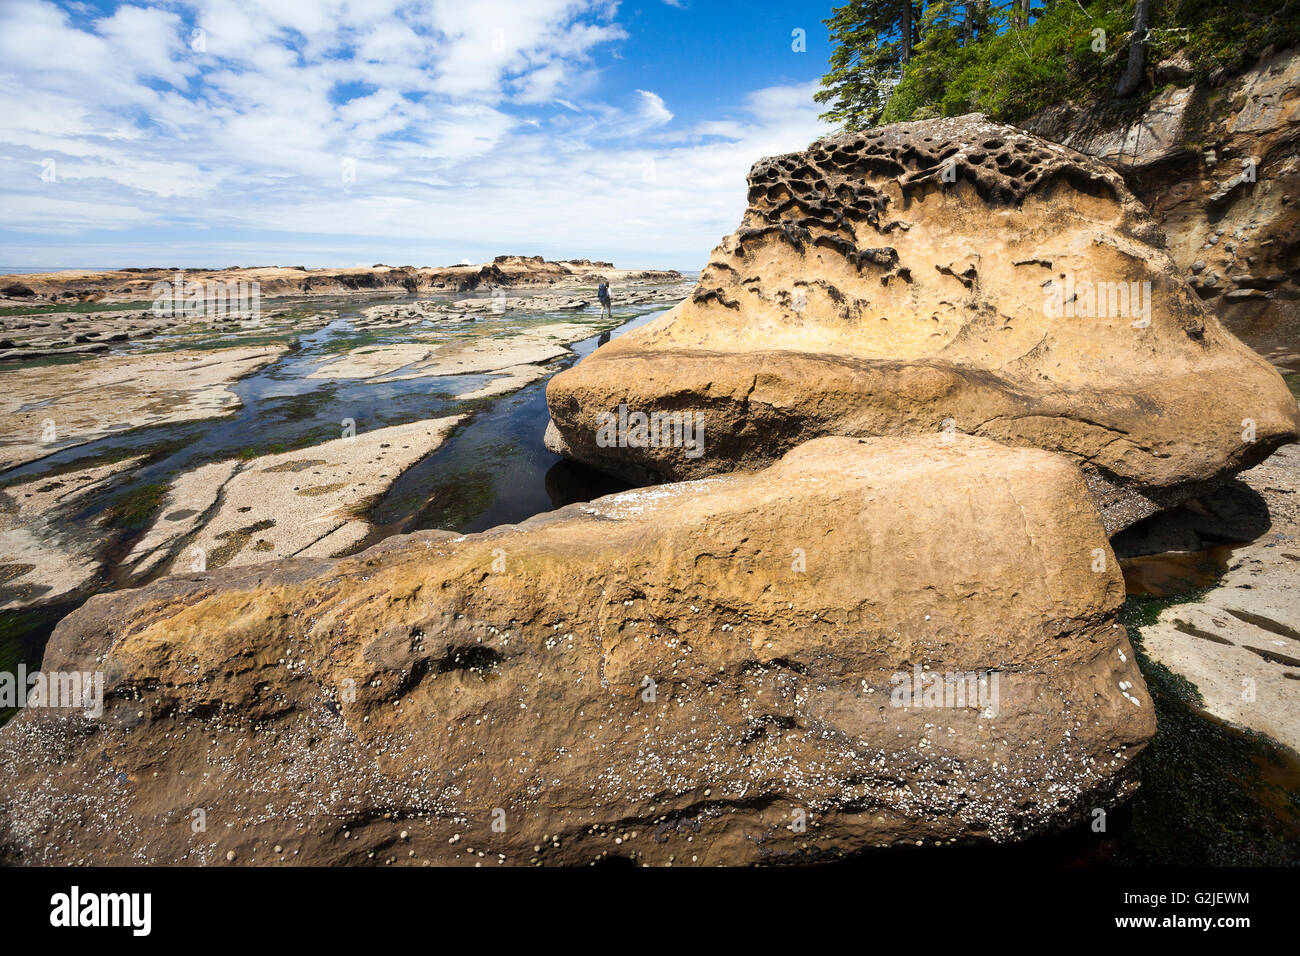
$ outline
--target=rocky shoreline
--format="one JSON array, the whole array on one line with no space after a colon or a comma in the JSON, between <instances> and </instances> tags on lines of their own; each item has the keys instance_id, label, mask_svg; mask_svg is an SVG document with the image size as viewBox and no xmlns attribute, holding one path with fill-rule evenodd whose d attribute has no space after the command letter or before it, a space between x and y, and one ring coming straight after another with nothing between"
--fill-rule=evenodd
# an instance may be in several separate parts
<instances>
[{"instance_id":1,"label":"rocky shoreline","mask_svg":"<svg viewBox=\"0 0 1300 956\"><path fill-rule=\"evenodd\" d=\"M1300 710L1296 706L1296 685L1300 680L1300 587L1300 447L1284 448L1265 462L1241 474L1240 482L1256 496L1251 513L1267 527L1261 534L1256 523L1239 535L1242 542L1231 545L1226 572L1199 596L1162 610L1154 624L1143 628L1143 645L1151 657L1192 682L1206 710L1234 725L1258 731L1300 753ZM1219 520L1212 507L1163 519L1168 524L1182 528L1191 517L1211 530L1210 541L1231 523Z\"/></svg>"},{"instance_id":2,"label":"rocky shoreline","mask_svg":"<svg viewBox=\"0 0 1300 956\"><path fill-rule=\"evenodd\" d=\"M582 310L554 308L570 297L546 292L515 298L502 310L463 307L496 300L426 300L297 312L277 326L279 311L253 326L237 323L229 330L197 329L192 337L123 348L120 355L75 357L75 366L23 363L6 371L13 431L0 442L0 467L13 474L0 487L0 613L80 600L106 586L139 584L171 568L210 567L305 553L331 556L353 550L375 531L364 515L413 466L430 455L479 402L519 390L553 372L558 362L573 359L572 344L609 329L607 320L591 321L589 301ZM428 405L435 417L406 414L379 428L370 401L343 409L338 418L314 430L306 452L279 452L280 443L264 440L265 453L239 435L226 457L214 452L179 470L158 470L176 426L222 423L252 414L239 397L248 390L282 392L282 379L300 380L302 412L287 409L290 422L341 390L445 390L446 400ZM675 284L617 291L619 309L644 309L682 294ZM231 344L266 334L279 329L277 344L250 348ZM328 345L304 356L297 337L305 334ZM155 478L143 484L135 477L143 468ZM106 444L120 437L121 451Z\"/></svg>"},{"instance_id":3,"label":"rocky shoreline","mask_svg":"<svg viewBox=\"0 0 1300 956\"><path fill-rule=\"evenodd\" d=\"M278 347L240 347L218 350L180 350L154 354L92 358L76 365L76 387L70 387L68 369L43 367L19 368L4 373L7 386L0 410L12 425L0 443L0 470L41 459L54 449L85 443L113 432L225 415L239 404L229 386L236 380L277 360L285 350Z\"/></svg>"},{"instance_id":4,"label":"rocky shoreline","mask_svg":"<svg viewBox=\"0 0 1300 956\"><path fill-rule=\"evenodd\" d=\"M1118 174L1096 159L977 115L849 133L754 165L743 224L718 246L688 300L549 380L550 448L641 486L479 533L417 531L345 557L277 521L297 504L276 481L340 492L313 470L335 450L328 444L204 477L207 486L249 485L217 509L208 544L248 529L221 519L238 500L255 528L224 567L171 574L143 587L95 596L59 623L44 654L46 671L102 675L102 706L38 700L0 730L0 859L10 863L576 865L616 860L647 865L809 863L888 848L1009 843L1071 827L1121 805L1139 787L1143 753L1157 731L1154 704L1119 614L1126 587L1111 539L1154 542L1170 509L1198 510L1238 474L1294 464L1283 447L1300 440L1300 408L1276 369L1223 328L1167 252L1161 231ZM461 370L522 374L579 332L554 322L502 341L364 344L318 364L311 377L393 387ZM494 306L379 305L372 323L455 322ZM1271 674L1258 682L1259 725L1277 732L1300 684ZM1194 666L1154 628L1147 651L1183 671ZM157 525L140 545L138 561L150 564L171 530ZM359 542L368 531L358 519L320 532ZM547 310L566 312L564 294L551 292ZM1204 698L1228 713L1210 681ZM1266 573L1295 575L1286 558Z\"/></svg>"},{"instance_id":5,"label":"rocky shoreline","mask_svg":"<svg viewBox=\"0 0 1300 956\"><path fill-rule=\"evenodd\" d=\"M256 283L261 297L372 295L385 292L403 295L447 294L498 288L554 287L592 285L603 279L621 285L682 281L681 274L673 270L619 269L611 263L586 260L547 261L539 256L499 256L490 263L437 267L393 266L378 264L370 268L330 269L295 267L231 267L223 269L149 268L95 271L71 270L56 272L0 276L0 307L65 303L153 301L163 294L174 295L178 275L183 276L183 288L201 291L210 286L236 287Z\"/></svg>"},{"instance_id":6,"label":"rocky shoreline","mask_svg":"<svg viewBox=\"0 0 1300 956\"><path fill-rule=\"evenodd\" d=\"M61 272L30 276L11 276L10 292L28 289L33 295L16 298L0 296L0 363L100 354L210 336L215 333L277 335L319 327L338 316L334 303L390 294L402 300L365 308L356 326L380 329L395 328L427 321L450 322L523 311L576 312L591 309L596 302L595 285L602 279L612 283L614 301L620 306L679 302L691 288L681 274L671 270L633 270L609 268L599 272L583 271L589 263L551 263L518 257L498 257L511 260L502 267L451 267L445 272L426 270L420 281L403 282L401 270L390 269L368 283L315 281L308 289L284 282L282 272L300 275L299 270L245 269L183 273L184 288L202 291L258 283L258 296L197 298L156 299L154 284L176 289L178 273L159 270L133 270L108 273ZM470 282L455 278L484 272L485 280ZM148 309L122 309L121 305L151 303Z\"/></svg>"}]
</instances>

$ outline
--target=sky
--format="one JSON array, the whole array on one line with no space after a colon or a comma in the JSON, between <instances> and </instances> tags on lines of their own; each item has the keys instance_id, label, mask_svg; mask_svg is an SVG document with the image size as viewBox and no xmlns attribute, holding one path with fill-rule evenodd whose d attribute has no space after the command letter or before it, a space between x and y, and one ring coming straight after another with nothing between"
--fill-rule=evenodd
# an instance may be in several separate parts
<instances>
[{"instance_id":1,"label":"sky","mask_svg":"<svg viewBox=\"0 0 1300 956\"><path fill-rule=\"evenodd\" d=\"M745 208L745 174L760 157L800 149L830 131L812 97L831 51L824 24L833 3L670 0L173 0L159 3L0 1L0 268L148 267L443 265L509 254L612 260L619 266L701 269L718 240L735 229Z\"/></svg>"}]
</instances>

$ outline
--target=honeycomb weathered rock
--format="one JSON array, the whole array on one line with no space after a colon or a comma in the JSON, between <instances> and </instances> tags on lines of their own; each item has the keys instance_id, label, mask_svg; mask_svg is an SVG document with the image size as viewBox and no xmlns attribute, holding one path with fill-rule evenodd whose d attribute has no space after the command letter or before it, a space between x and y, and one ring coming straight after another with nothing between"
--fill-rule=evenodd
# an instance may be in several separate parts
<instances>
[{"instance_id":1,"label":"honeycomb weathered rock","mask_svg":"<svg viewBox=\"0 0 1300 956\"><path fill-rule=\"evenodd\" d=\"M554 450L639 482L674 480L763 465L804 439L826 434L881 435L952 430L1061 451L1083 466L1110 528L1122 528L1243 467L1248 467L1297 435L1297 408L1280 376L1217 323L1163 250L1163 236L1116 172L1095 160L1022 131L974 116L890 126L822 141L802 152L759 161L749 176L749 206L740 227L716 248L691 298L659 320L613 341L548 385ZM649 415L691 410L701 415L706 439L703 455L672 447L605 447L597 440L602 416L622 407Z\"/></svg>"}]
</instances>

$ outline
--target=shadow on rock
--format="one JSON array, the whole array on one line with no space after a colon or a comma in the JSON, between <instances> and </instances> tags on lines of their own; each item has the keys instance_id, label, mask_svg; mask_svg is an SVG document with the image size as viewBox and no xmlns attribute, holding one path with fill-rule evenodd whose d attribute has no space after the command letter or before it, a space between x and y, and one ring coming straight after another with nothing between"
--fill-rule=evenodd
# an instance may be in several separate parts
<instances>
[{"instance_id":1,"label":"shadow on rock","mask_svg":"<svg viewBox=\"0 0 1300 956\"><path fill-rule=\"evenodd\" d=\"M1240 480L1231 480L1211 492L1168 511L1152 516L1114 536L1110 541L1118 558L1129 558L1169 552L1200 552L1219 545L1244 543L1257 539L1268 531L1272 523L1267 503L1259 493Z\"/></svg>"}]
</instances>

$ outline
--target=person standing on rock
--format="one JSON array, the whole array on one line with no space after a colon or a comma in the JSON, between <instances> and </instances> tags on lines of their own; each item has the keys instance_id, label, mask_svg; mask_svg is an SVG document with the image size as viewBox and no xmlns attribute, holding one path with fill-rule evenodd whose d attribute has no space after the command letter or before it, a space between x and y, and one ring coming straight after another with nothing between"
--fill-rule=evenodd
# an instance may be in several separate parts
<instances>
[{"instance_id":1,"label":"person standing on rock","mask_svg":"<svg viewBox=\"0 0 1300 956\"><path fill-rule=\"evenodd\" d=\"M598 298L601 308L601 316L608 315L612 320L612 313L611 300L608 283L607 281L602 279L598 286L597 291Z\"/></svg>"}]
</instances>

